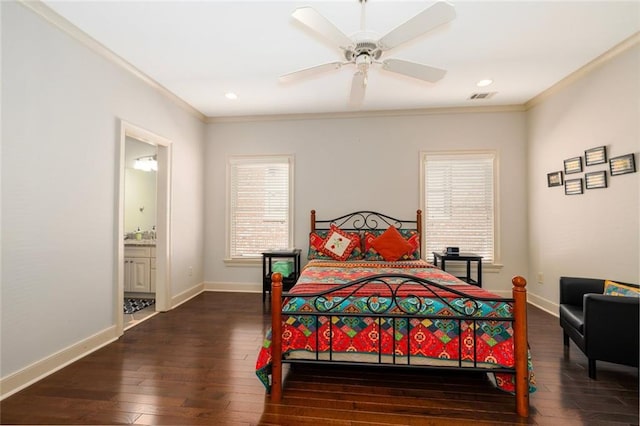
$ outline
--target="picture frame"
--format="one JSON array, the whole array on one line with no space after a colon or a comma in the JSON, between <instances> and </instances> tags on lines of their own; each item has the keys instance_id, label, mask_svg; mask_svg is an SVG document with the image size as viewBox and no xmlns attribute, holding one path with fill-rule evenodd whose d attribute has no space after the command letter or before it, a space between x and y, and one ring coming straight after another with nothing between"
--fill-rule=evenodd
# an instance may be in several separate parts
<instances>
[{"instance_id":1,"label":"picture frame","mask_svg":"<svg viewBox=\"0 0 640 426\"><path fill-rule=\"evenodd\" d=\"M588 166L607 163L606 146L601 146L593 148L585 150L585 165Z\"/></svg>"},{"instance_id":2,"label":"picture frame","mask_svg":"<svg viewBox=\"0 0 640 426\"><path fill-rule=\"evenodd\" d=\"M615 176L630 173L636 172L635 157L633 153L628 154L612 158L609 161L610 172L611 176Z\"/></svg>"},{"instance_id":3,"label":"picture frame","mask_svg":"<svg viewBox=\"0 0 640 426\"><path fill-rule=\"evenodd\" d=\"M575 157L568 159L564 160L564 173L567 174L579 173L582 172L582 157Z\"/></svg>"},{"instance_id":4,"label":"picture frame","mask_svg":"<svg viewBox=\"0 0 640 426\"><path fill-rule=\"evenodd\" d=\"M565 180L565 195L578 195L583 193L583 181L582 177L577 179L569 179Z\"/></svg>"},{"instance_id":5,"label":"picture frame","mask_svg":"<svg viewBox=\"0 0 640 426\"><path fill-rule=\"evenodd\" d=\"M548 173L547 175L547 179L548 187L562 186L563 184L563 172L561 171L555 171L557 172Z\"/></svg>"},{"instance_id":6,"label":"picture frame","mask_svg":"<svg viewBox=\"0 0 640 426\"><path fill-rule=\"evenodd\" d=\"M585 174L585 189L592 189L607 188L607 178L605 169L600 171L592 172Z\"/></svg>"}]
</instances>

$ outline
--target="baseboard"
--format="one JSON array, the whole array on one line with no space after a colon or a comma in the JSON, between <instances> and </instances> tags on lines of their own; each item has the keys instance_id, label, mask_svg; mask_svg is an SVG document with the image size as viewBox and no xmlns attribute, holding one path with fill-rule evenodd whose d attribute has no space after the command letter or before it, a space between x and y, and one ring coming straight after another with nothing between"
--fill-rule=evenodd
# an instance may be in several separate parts
<instances>
[{"instance_id":1,"label":"baseboard","mask_svg":"<svg viewBox=\"0 0 640 426\"><path fill-rule=\"evenodd\" d=\"M536 295L529 292L527 292L527 303L532 305L558 318L558 304L555 303ZM513 298L512 291L500 290L501 291L487 290L493 293L502 297L509 298Z\"/></svg>"},{"instance_id":2,"label":"baseboard","mask_svg":"<svg viewBox=\"0 0 640 426\"><path fill-rule=\"evenodd\" d=\"M558 304L548 300L544 298L531 293L527 293L529 303L546 312L556 317L558 317L559 308Z\"/></svg>"},{"instance_id":3,"label":"baseboard","mask_svg":"<svg viewBox=\"0 0 640 426\"><path fill-rule=\"evenodd\" d=\"M261 283L242 283L236 282L232 283L228 282L203 282L187 290L172 298L172 309L196 296L204 291L232 292L247 293L262 293L262 287Z\"/></svg>"},{"instance_id":4,"label":"baseboard","mask_svg":"<svg viewBox=\"0 0 640 426\"><path fill-rule=\"evenodd\" d=\"M226 282L204 282L204 290L207 291L233 292L248 293L262 293L262 284L254 282L248 283L236 282L232 283Z\"/></svg>"},{"instance_id":5,"label":"baseboard","mask_svg":"<svg viewBox=\"0 0 640 426\"><path fill-rule=\"evenodd\" d=\"M228 282L204 282L204 291L234 292L249 293L262 293L262 287L261 283L248 283L236 282L232 283ZM531 293L527 293L529 303L557 317L558 305L541 297L535 295ZM508 298L512 298L513 294L511 290L488 290L493 293L502 297Z\"/></svg>"},{"instance_id":6,"label":"baseboard","mask_svg":"<svg viewBox=\"0 0 640 426\"><path fill-rule=\"evenodd\" d=\"M116 326L114 325L108 328L55 353L20 370L1 379L0 380L0 400L2 400L83 357L118 339L116 332ZM201 283L173 297L171 303L172 308L184 303L204 291L204 284Z\"/></svg>"},{"instance_id":7,"label":"baseboard","mask_svg":"<svg viewBox=\"0 0 640 426\"><path fill-rule=\"evenodd\" d=\"M0 380L0 400L4 399L9 396L19 391L81 358L118 339L116 332L116 325L110 327L74 344L1 379Z\"/></svg>"},{"instance_id":8,"label":"baseboard","mask_svg":"<svg viewBox=\"0 0 640 426\"><path fill-rule=\"evenodd\" d=\"M19 371L0 379L0 401L83 357L118 339L114 325L83 340L26 367ZM205 291L238 292L251 293L260 293L262 289L261 283L243 283L203 282L173 297L171 305L173 309ZM548 300L528 292L528 302L552 315L557 317L558 305ZM510 292L503 291L493 293L506 293L498 295L505 297L511 297Z\"/></svg>"},{"instance_id":9,"label":"baseboard","mask_svg":"<svg viewBox=\"0 0 640 426\"><path fill-rule=\"evenodd\" d=\"M171 310L178 306L197 296L205 290L204 284L202 282L188 289L177 295L172 297L171 302Z\"/></svg>"}]
</instances>

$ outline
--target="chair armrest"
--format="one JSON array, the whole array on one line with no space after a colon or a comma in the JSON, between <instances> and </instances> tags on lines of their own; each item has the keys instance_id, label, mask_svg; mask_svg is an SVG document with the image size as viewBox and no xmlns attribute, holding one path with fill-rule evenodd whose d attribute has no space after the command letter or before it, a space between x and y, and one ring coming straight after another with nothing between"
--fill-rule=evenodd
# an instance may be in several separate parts
<instances>
[{"instance_id":1,"label":"chair armrest","mask_svg":"<svg viewBox=\"0 0 640 426\"><path fill-rule=\"evenodd\" d=\"M567 304L577 306L583 306L583 296L589 293L602 294L604 290L604 280L602 279L571 277L560 277L560 304Z\"/></svg>"},{"instance_id":2,"label":"chair armrest","mask_svg":"<svg viewBox=\"0 0 640 426\"><path fill-rule=\"evenodd\" d=\"M640 312L640 298L634 297L613 296L597 294L586 294L584 298L584 314L585 352L588 357L622 363L637 363L639 350Z\"/></svg>"}]
</instances>

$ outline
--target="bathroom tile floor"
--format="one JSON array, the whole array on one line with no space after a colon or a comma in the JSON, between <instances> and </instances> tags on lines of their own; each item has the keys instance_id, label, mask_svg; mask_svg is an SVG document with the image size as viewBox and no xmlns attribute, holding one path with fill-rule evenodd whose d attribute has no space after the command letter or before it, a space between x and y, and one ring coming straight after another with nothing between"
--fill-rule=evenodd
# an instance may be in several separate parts
<instances>
[{"instance_id":1,"label":"bathroom tile floor","mask_svg":"<svg viewBox=\"0 0 640 426\"><path fill-rule=\"evenodd\" d=\"M155 305L151 305L143 309L132 314L123 314L124 318L123 322L125 331L133 327L150 318L156 314Z\"/></svg>"}]
</instances>

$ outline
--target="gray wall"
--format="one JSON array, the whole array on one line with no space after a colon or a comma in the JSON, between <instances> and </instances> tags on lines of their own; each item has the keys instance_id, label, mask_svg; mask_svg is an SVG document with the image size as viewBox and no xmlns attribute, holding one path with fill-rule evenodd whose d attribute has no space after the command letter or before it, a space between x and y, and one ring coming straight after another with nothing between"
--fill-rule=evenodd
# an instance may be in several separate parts
<instances>
[{"instance_id":1,"label":"gray wall","mask_svg":"<svg viewBox=\"0 0 640 426\"><path fill-rule=\"evenodd\" d=\"M558 300L558 280L560 276L578 276L613 279L638 283L640 275L640 253L639 249L640 229L640 173L611 177L607 171L609 187L605 189L587 190L581 195L564 196L564 187L547 188L546 174L563 169L563 159L584 155L584 150L605 145L609 158L635 152L636 163L640 162L640 46L632 48L559 91L528 112L529 202L529 270L531 275L543 274L543 283L534 283L530 291L539 296L535 301L551 309ZM584 178L584 172L608 170L608 164L583 167L583 173L568 176Z\"/></svg>"},{"instance_id":2,"label":"gray wall","mask_svg":"<svg viewBox=\"0 0 640 426\"><path fill-rule=\"evenodd\" d=\"M295 158L295 244L306 251L308 247L309 211L314 208L320 217L334 217L356 210L376 210L396 217L413 218L419 206L420 151L429 151L494 149L498 151L500 164L501 238L503 268L497 273L485 273L486 288L497 290L509 290L511 277L517 274L527 276L526 241L526 173L525 112L509 112L432 114L428 115L267 121L219 122L207 125L205 159L206 200L205 281L219 285L231 284L243 289L260 282L260 271L254 267L227 266L224 262L225 248L225 163L228 155L247 154L293 154Z\"/></svg>"}]
</instances>

